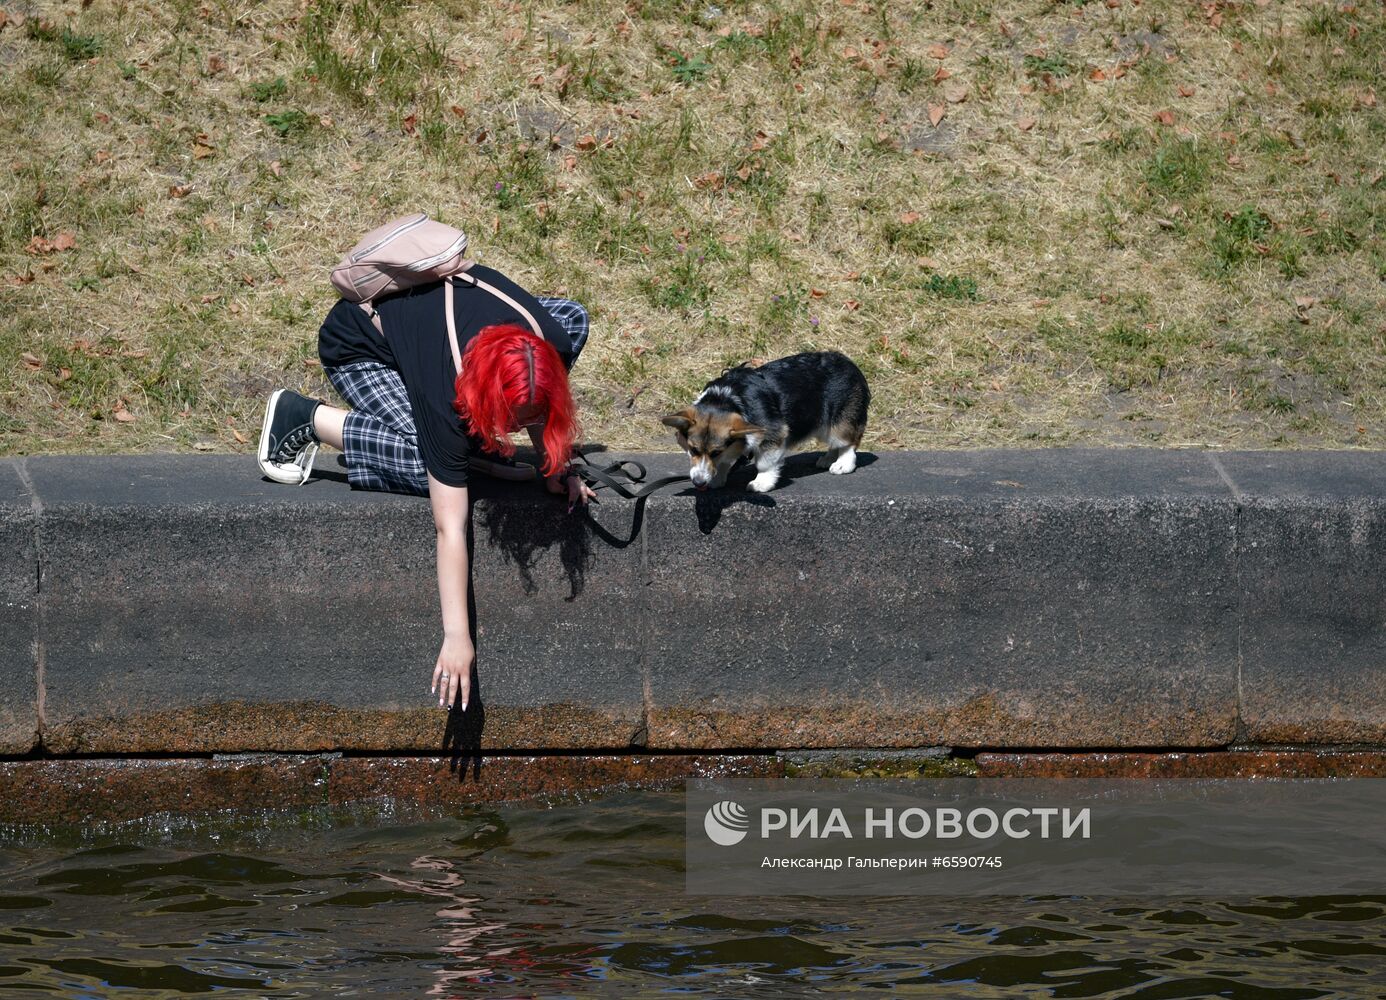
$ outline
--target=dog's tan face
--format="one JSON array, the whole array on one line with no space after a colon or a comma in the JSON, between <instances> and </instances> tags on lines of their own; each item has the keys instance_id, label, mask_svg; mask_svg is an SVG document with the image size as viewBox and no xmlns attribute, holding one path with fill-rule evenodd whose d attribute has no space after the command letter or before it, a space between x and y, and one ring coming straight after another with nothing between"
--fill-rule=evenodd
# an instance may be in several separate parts
<instances>
[{"instance_id":1,"label":"dog's tan face","mask_svg":"<svg viewBox=\"0 0 1386 1000\"><path fill-rule=\"evenodd\" d=\"M748 436L763 433L761 428L748 424L740 415L689 407L680 412L664 417L662 423L675 429L678 442L690 457L690 478L697 489L705 489L715 481L720 485L731 468L746 449Z\"/></svg>"}]
</instances>

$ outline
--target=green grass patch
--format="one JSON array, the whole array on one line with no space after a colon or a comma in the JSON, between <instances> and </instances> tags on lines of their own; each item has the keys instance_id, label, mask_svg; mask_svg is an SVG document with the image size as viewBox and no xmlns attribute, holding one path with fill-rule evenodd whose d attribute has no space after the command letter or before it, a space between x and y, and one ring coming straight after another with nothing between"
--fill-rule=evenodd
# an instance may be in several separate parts
<instances>
[{"instance_id":1,"label":"green grass patch","mask_svg":"<svg viewBox=\"0 0 1386 1000\"><path fill-rule=\"evenodd\" d=\"M252 82L248 86L247 91L252 100L258 103L265 103L278 100L287 94L287 83L282 75L269 80Z\"/></svg>"},{"instance_id":2,"label":"green grass patch","mask_svg":"<svg viewBox=\"0 0 1386 1000\"><path fill-rule=\"evenodd\" d=\"M289 109L284 111L263 115L264 121L275 134L282 138L286 138L306 132L311 126L311 119L304 111L297 109Z\"/></svg>"},{"instance_id":3,"label":"green grass patch","mask_svg":"<svg viewBox=\"0 0 1386 1000\"><path fill-rule=\"evenodd\" d=\"M1203 190L1209 182L1216 154L1207 144L1192 138L1164 138L1145 163L1143 173L1146 184L1152 192L1168 197L1181 197Z\"/></svg>"},{"instance_id":4,"label":"green grass patch","mask_svg":"<svg viewBox=\"0 0 1386 1000\"><path fill-rule=\"evenodd\" d=\"M966 301L978 301L978 285L974 279L955 275L936 274L931 274L923 286L923 291L936 298Z\"/></svg>"}]
</instances>

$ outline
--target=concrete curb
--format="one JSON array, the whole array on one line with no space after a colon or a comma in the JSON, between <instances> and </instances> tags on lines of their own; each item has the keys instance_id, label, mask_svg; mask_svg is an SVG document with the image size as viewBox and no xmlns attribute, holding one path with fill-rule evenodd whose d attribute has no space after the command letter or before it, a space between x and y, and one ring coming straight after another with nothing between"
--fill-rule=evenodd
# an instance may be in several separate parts
<instances>
[{"instance_id":1,"label":"concrete curb","mask_svg":"<svg viewBox=\"0 0 1386 1000\"><path fill-rule=\"evenodd\" d=\"M474 524L480 704L450 724L425 690L438 639L430 512L426 500L349 491L338 472L298 489L262 481L249 458L222 456L41 457L0 463L0 754L58 754L494 750L727 750L788 747L1191 748L1272 742L1333 745L1386 742L1385 460L1369 452L1213 452L1058 449L882 454L848 478L816 474L809 454L792 460L789 481L773 494L672 492L654 496L637 526L632 505L611 499L583 518L530 487L478 485ZM654 475L679 468L679 456L643 456Z\"/></svg>"}]
</instances>

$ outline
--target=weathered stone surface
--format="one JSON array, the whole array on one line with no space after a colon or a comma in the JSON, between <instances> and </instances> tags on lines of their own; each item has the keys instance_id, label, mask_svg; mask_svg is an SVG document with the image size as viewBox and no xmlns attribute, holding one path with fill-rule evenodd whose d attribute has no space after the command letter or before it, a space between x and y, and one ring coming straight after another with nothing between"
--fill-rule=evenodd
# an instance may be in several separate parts
<instances>
[{"instance_id":1,"label":"weathered stone surface","mask_svg":"<svg viewBox=\"0 0 1386 1000\"><path fill-rule=\"evenodd\" d=\"M1185 452L1072 450L1035 452L896 453L845 478L816 473L763 496L732 491L661 498L651 504L648 545L651 579L651 746L671 747L1220 745L1232 738L1236 713L1234 507L1226 487L1202 456ZM793 460L796 473L812 472L810 454Z\"/></svg>"},{"instance_id":2,"label":"weathered stone surface","mask_svg":"<svg viewBox=\"0 0 1386 1000\"><path fill-rule=\"evenodd\" d=\"M381 799L426 806L447 806L479 801L516 800L563 793L674 786L687 777L726 776L776 777L783 773L782 764L773 756L616 755L499 756L480 759L310 756L249 754L207 759L66 759L0 762L0 824L27 825L129 820L162 813L205 813L226 810L289 810Z\"/></svg>"},{"instance_id":3,"label":"weathered stone surface","mask_svg":"<svg viewBox=\"0 0 1386 1000\"><path fill-rule=\"evenodd\" d=\"M1364 452L1262 452L1218 456L1241 497L1239 528L1242 600L1241 669L1243 740L1272 743L1377 743L1386 741L1386 455Z\"/></svg>"},{"instance_id":4,"label":"weathered stone surface","mask_svg":"<svg viewBox=\"0 0 1386 1000\"><path fill-rule=\"evenodd\" d=\"M36 517L30 496L21 478L17 461L0 462L0 753L12 754L29 752L36 744L38 737L38 557L36 549Z\"/></svg>"},{"instance_id":5,"label":"weathered stone surface","mask_svg":"<svg viewBox=\"0 0 1386 1000\"><path fill-rule=\"evenodd\" d=\"M504 501L477 501L474 579L483 627L478 637L479 701L452 727L427 690L441 637L431 516L426 499L352 491L328 478L295 488L263 481L249 458L120 457L31 459L31 475L46 508L41 527L48 583L45 744L55 752L380 749L439 749L446 745L533 747L626 746L640 724L642 692L638 659L623 654L619 636L629 630L625 597L637 578L635 550L594 546L560 504L533 487ZM617 636L609 643L571 641L574 635Z\"/></svg>"},{"instance_id":6,"label":"weathered stone surface","mask_svg":"<svg viewBox=\"0 0 1386 1000\"><path fill-rule=\"evenodd\" d=\"M689 777L777 777L783 775L783 764L771 755L669 755L597 756L496 756L474 761L441 758L360 757L335 759L330 770L328 797L332 805L381 798L399 799L427 805L444 805L534 797L584 791L675 786Z\"/></svg>"},{"instance_id":7,"label":"weathered stone surface","mask_svg":"<svg viewBox=\"0 0 1386 1000\"><path fill-rule=\"evenodd\" d=\"M237 809L293 809L322 803L327 780L324 758L265 755L251 755L231 759L113 760L89 759L0 762L0 824L42 824L129 820L164 812L193 813Z\"/></svg>"},{"instance_id":8,"label":"weathered stone surface","mask_svg":"<svg viewBox=\"0 0 1386 1000\"><path fill-rule=\"evenodd\" d=\"M975 759L979 777L1092 778L1329 778L1386 777L1386 752L1290 751L1235 751L1227 752L1187 753L981 753Z\"/></svg>"}]
</instances>

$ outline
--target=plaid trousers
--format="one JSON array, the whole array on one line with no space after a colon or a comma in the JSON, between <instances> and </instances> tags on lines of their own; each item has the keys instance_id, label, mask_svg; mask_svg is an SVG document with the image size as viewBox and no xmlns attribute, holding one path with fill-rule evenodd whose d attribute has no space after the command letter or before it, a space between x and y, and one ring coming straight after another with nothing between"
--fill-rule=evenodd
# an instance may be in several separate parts
<instances>
[{"instance_id":1,"label":"plaid trousers","mask_svg":"<svg viewBox=\"0 0 1386 1000\"><path fill-rule=\"evenodd\" d=\"M420 495L428 495L427 471L417 444L417 433L404 382L397 371L377 362L361 362L324 369L331 383L352 408L346 416L343 429L343 447L350 483L354 488ZM571 338L574 361L587 340L589 325L587 311L577 302L562 298L538 297L538 301L559 323Z\"/></svg>"}]
</instances>

